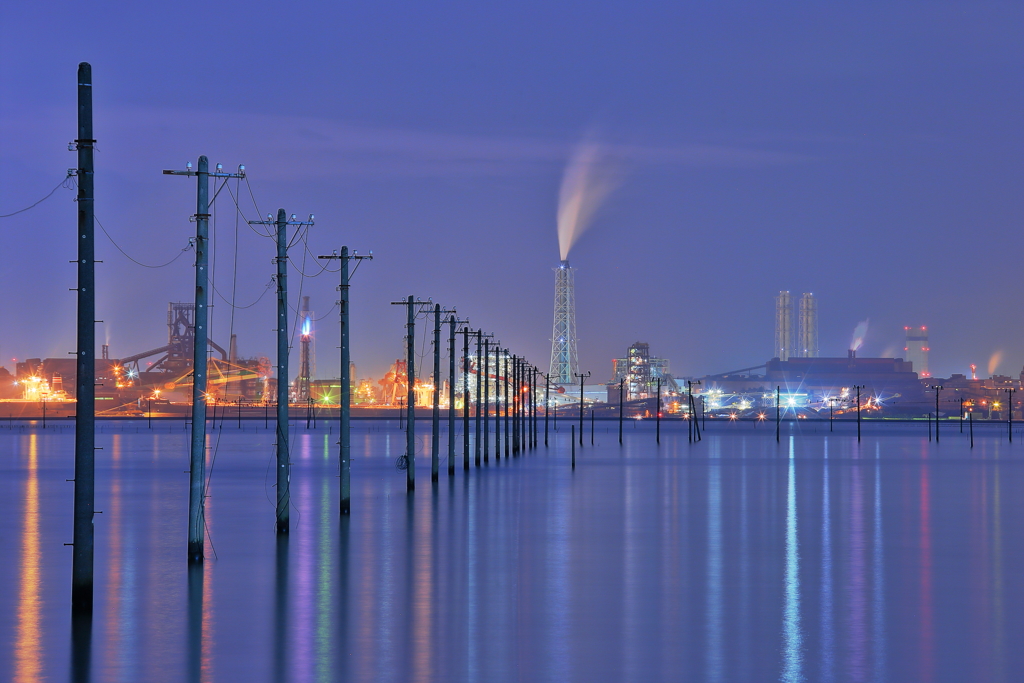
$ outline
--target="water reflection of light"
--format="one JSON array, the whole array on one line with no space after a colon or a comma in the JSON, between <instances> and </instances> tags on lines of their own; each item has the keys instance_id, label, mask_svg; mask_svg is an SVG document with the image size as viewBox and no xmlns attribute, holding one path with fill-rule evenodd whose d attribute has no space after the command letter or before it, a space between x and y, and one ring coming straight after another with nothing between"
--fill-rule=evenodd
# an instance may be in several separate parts
<instances>
[{"instance_id":1,"label":"water reflection of light","mask_svg":"<svg viewBox=\"0 0 1024 683\"><path fill-rule=\"evenodd\" d=\"M886 674L885 596L883 536L881 496L880 445L876 443L875 489L874 494L874 519L873 584L874 640L874 680L883 680Z\"/></svg>"},{"instance_id":2,"label":"water reflection of light","mask_svg":"<svg viewBox=\"0 0 1024 683\"><path fill-rule=\"evenodd\" d=\"M17 605L17 615L14 651L14 682L27 683L41 680L42 667L41 592L41 563L38 469L38 436L31 433L28 437L28 463L25 487L25 504L19 573L20 581Z\"/></svg>"},{"instance_id":3,"label":"water reflection of light","mask_svg":"<svg viewBox=\"0 0 1024 683\"><path fill-rule=\"evenodd\" d=\"M861 463L857 462L851 469L850 518L848 601L847 613L848 625L848 642L849 662L847 670L853 680L866 680L866 608L866 542L864 526L862 471Z\"/></svg>"},{"instance_id":4,"label":"water reflection of light","mask_svg":"<svg viewBox=\"0 0 1024 683\"><path fill-rule=\"evenodd\" d=\"M802 658L803 650L800 611L799 553L795 482L794 438L790 436L790 443L787 492L785 582L783 617L783 663L781 680L787 682L795 682L804 680L802 669Z\"/></svg>"},{"instance_id":5,"label":"water reflection of light","mask_svg":"<svg viewBox=\"0 0 1024 683\"><path fill-rule=\"evenodd\" d=\"M921 681L934 681L934 636L932 590L932 573L930 509L930 481L927 461L921 463L920 474L920 550L921 555L920 566L920 596L921 602L920 613Z\"/></svg>"},{"instance_id":6,"label":"water reflection of light","mask_svg":"<svg viewBox=\"0 0 1024 683\"><path fill-rule=\"evenodd\" d=\"M828 441L827 436L824 443L824 459L822 493L822 560L820 601L821 605L821 681L827 683L834 680L835 634L833 616L833 578L832 555L831 516L829 481L830 469L829 464Z\"/></svg>"},{"instance_id":7,"label":"water reflection of light","mask_svg":"<svg viewBox=\"0 0 1024 683\"><path fill-rule=\"evenodd\" d=\"M708 539L706 613L707 642L706 657L706 680L711 681L723 680L724 670L723 641L723 587L722 566L721 471L719 463L712 460L709 464L708 513ZM721 457L718 451L720 441L716 439L713 443L711 458Z\"/></svg>"}]
</instances>

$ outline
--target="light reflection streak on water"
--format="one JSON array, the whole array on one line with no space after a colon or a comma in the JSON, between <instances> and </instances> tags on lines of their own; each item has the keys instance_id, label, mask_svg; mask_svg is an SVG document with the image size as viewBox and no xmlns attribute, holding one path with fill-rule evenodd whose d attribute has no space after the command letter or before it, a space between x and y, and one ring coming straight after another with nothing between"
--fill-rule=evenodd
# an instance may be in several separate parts
<instances>
[{"instance_id":1,"label":"light reflection streak on water","mask_svg":"<svg viewBox=\"0 0 1024 683\"><path fill-rule=\"evenodd\" d=\"M864 525L864 500L862 463L858 457L851 470L851 498L850 521L848 598L849 660L847 671L852 680L861 681L866 678L866 544Z\"/></svg>"},{"instance_id":2,"label":"light reflection streak on water","mask_svg":"<svg viewBox=\"0 0 1024 683\"><path fill-rule=\"evenodd\" d=\"M874 637L874 674L873 679L876 683L880 683L885 680L887 663L886 656L885 601L883 526L881 499L880 445L876 443L875 463L873 565L874 583L873 587Z\"/></svg>"},{"instance_id":3,"label":"light reflection streak on water","mask_svg":"<svg viewBox=\"0 0 1024 683\"><path fill-rule=\"evenodd\" d=\"M293 580L294 586L289 586L291 596L289 601L293 607L293 614L289 648L292 654L292 674L295 680L304 681L312 680L315 659L312 651L316 644L313 628L317 616L314 599L316 588L315 564L319 554L313 534L316 521L310 510L305 514L297 509L301 502L310 500L312 495L310 478L306 477L291 477L293 515L290 532L295 540L294 548L298 552L294 557L297 567ZM292 460L310 460L310 437L308 433L299 436L298 448L292 448Z\"/></svg>"},{"instance_id":4,"label":"light reflection streak on water","mask_svg":"<svg viewBox=\"0 0 1024 683\"><path fill-rule=\"evenodd\" d=\"M110 504L105 512L110 512L107 517L110 533L110 560L107 589L106 629L108 646L105 652L117 674L117 680L128 681L139 680L141 674L138 663L140 649L136 602L138 593L134 535L131 524L127 524L122 507L124 479L122 468L123 447L121 434L113 434L111 438L111 454L112 468Z\"/></svg>"},{"instance_id":5,"label":"light reflection streak on water","mask_svg":"<svg viewBox=\"0 0 1024 683\"><path fill-rule=\"evenodd\" d=\"M992 541L992 578L993 592L992 601L993 605L992 644L992 668L996 673L998 680L1004 680L1006 667L1004 643L1004 610L1002 550L1001 509L1000 471L998 457L993 465L993 503L992 516L993 520Z\"/></svg>"},{"instance_id":6,"label":"light reflection streak on water","mask_svg":"<svg viewBox=\"0 0 1024 683\"><path fill-rule=\"evenodd\" d=\"M325 683L332 680L330 656L333 638L332 619L333 598L332 591L332 573L334 553L331 531L330 487L327 479L321 481L319 526L316 601L315 655L315 672L316 680ZM324 447L325 457L328 452L328 446L325 442Z\"/></svg>"},{"instance_id":7,"label":"light reflection streak on water","mask_svg":"<svg viewBox=\"0 0 1024 683\"><path fill-rule=\"evenodd\" d=\"M467 672L468 680L475 681L480 679L479 658L478 648L482 643L477 636L478 626L478 612L479 608L477 595L478 565L478 558L479 552L477 534L476 486L469 484L468 477L465 482L467 525L467 601L468 613L466 639L467 657Z\"/></svg>"},{"instance_id":8,"label":"light reflection streak on water","mask_svg":"<svg viewBox=\"0 0 1024 683\"><path fill-rule=\"evenodd\" d=\"M624 470L624 532L623 573L624 585L622 593L623 599L624 630L623 647L623 679L631 672L639 671L641 665L639 647L642 631L641 627L642 619L640 611L638 585L640 581L638 560L636 548L638 535L640 530L637 522L635 468L627 466Z\"/></svg>"},{"instance_id":9,"label":"light reflection streak on water","mask_svg":"<svg viewBox=\"0 0 1024 683\"><path fill-rule=\"evenodd\" d=\"M41 573L42 559L40 539L40 509L38 471L38 437L34 432L28 435L28 458L25 488L24 524L21 539L21 557L19 569L20 582L18 595L14 655L14 683L28 683L41 680L42 668L42 645L41 604L42 596Z\"/></svg>"},{"instance_id":10,"label":"light reflection streak on water","mask_svg":"<svg viewBox=\"0 0 1024 683\"><path fill-rule=\"evenodd\" d=\"M737 644L740 655L738 669L741 675L749 675L750 663L750 624L752 620L751 609L751 563L749 511L747 471L747 442L745 438L742 443L742 451L741 456L743 464L741 472L740 509L741 518L740 523L740 624Z\"/></svg>"},{"instance_id":11,"label":"light reflection streak on water","mask_svg":"<svg viewBox=\"0 0 1024 683\"><path fill-rule=\"evenodd\" d=\"M562 681L570 681L569 664L569 564L568 551L570 544L570 536L568 530L570 518L569 487L562 487L556 483L551 487L553 502L551 513L548 519L547 550L548 561L546 570L547 580L547 620L549 635L547 643L549 649L547 670L551 680Z\"/></svg>"},{"instance_id":12,"label":"light reflection streak on water","mask_svg":"<svg viewBox=\"0 0 1024 683\"><path fill-rule=\"evenodd\" d=\"M784 599L783 618L783 663L781 679L784 683L792 683L805 680L802 669L803 661L803 649L800 610L799 552L796 495L794 441L794 437L790 435L787 493Z\"/></svg>"},{"instance_id":13,"label":"light reflection streak on water","mask_svg":"<svg viewBox=\"0 0 1024 683\"><path fill-rule=\"evenodd\" d=\"M832 553L831 514L829 479L830 472L829 459L829 444L827 436L824 441L824 455L822 497L822 568L820 602L821 600L821 679L823 683L828 683L834 680L835 635L833 617L833 576Z\"/></svg>"},{"instance_id":14,"label":"light reflection streak on water","mask_svg":"<svg viewBox=\"0 0 1024 683\"><path fill-rule=\"evenodd\" d=\"M724 675L723 636L722 537L722 518L720 448L720 440L715 438L710 449L708 469L708 539L706 613L707 644L706 651L706 663L707 681L721 681Z\"/></svg>"},{"instance_id":15,"label":"light reflection streak on water","mask_svg":"<svg viewBox=\"0 0 1024 683\"><path fill-rule=\"evenodd\" d=\"M413 673L412 681L427 681L432 679L431 623L433 616L432 594L434 579L433 565L430 552L434 541L432 534L431 520L436 514L436 510L431 509L418 515L409 529L410 534L415 533L414 544L415 550L409 579L414 587L411 592L413 628L411 635L413 649L412 658Z\"/></svg>"},{"instance_id":16,"label":"light reflection streak on water","mask_svg":"<svg viewBox=\"0 0 1024 683\"><path fill-rule=\"evenodd\" d=\"M927 451L922 453L925 459L920 466L920 598L921 602L920 615L921 681L934 681L934 637L932 591L932 559L931 555L930 494L929 465L926 459Z\"/></svg>"}]
</instances>

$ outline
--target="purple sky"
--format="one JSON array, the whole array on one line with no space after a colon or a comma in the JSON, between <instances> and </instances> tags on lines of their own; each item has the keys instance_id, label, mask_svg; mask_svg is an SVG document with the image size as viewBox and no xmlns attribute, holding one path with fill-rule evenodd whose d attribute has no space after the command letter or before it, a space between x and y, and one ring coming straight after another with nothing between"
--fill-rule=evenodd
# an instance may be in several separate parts
<instances>
[{"instance_id":1,"label":"purple sky","mask_svg":"<svg viewBox=\"0 0 1024 683\"><path fill-rule=\"evenodd\" d=\"M780 288L819 295L821 355L844 355L857 322L871 318L862 355L901 354L903 325L929 326L935 375L979 369L1017 375L1024 363L1024 319L1018 313L1024 182L1024 6L1018 3L864 2L853 8L821 3L519 3L497 10L492 3L250 3L5 3L0 12L0 214L24 207L48 192L77 161L65 148L75 136L76 63L94 65L97 154L97 217L127 253L153 265L171 260L193 234L194 181L160 175L204 154L230 168L244 162L261 212L316 213L308 244L317 255L346 245L376 255L353 280L353 344L360 375L378 376L402 353L404 312L388 303L411 294L451 306L544 368L550 353L558 191L567 158L583 136L595 136L614 152L621 180L570 254L576 276L580 363L600 381L609 378L612 358L638 339L671 360L675 375L715 372L762 363L772 354L774 296ZM62 190L35 210L0 221L5 257L0 273L0 359L64 355L74 348L74 207L71 191ZM163 269L140 268L119 254L98 229L99 334L116 358L164 344L166 303L193 295L190 255ZM255 301L271 278L273 244L240 226L237 304ZM274 297L235 314L242 356L272 354ZM218 289L230 298L235 212L224 194L217 202L215 277ZM318 322L318 375L336 374L337 316ZM303 282L317 313L327 314L336 297L333 273ZM214 309L213 336L226 346L231 309L222 303Z\"/></svg>"}]
</instances>

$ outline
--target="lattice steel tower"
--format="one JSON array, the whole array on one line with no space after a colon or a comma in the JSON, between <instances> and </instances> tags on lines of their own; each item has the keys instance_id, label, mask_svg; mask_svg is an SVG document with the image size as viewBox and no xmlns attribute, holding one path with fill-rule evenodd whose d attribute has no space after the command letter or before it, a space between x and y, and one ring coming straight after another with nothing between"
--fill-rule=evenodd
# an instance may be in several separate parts
<instances>
[{"instance_id":1,"label":"lattice steel tower","mask_svg":"<svg viewBox=\"0 0 1024 683\"><path fill-rule=\"evenodd\" d=\"M554 318L550 372L551 381L558 384L571 384L575 381L574 374L578 372L578 362L575 317L574 274L575 269L571 268L567 260L562 260L558 268L554 269L556 274L554 312Z\"/></svg>"},{"instance_id":2,"label":"lattice steel tower","mask_svg":"<svg viewBox=\"0 0 1024 683\"><path fill-rule=\"evenodd\" d=\"M789 291L780 291L776 299L775 354L781 361L787 361L793 353L794 346L793 341L793 309L791 296Z\"/></svg>"},{"instance_id":3,"label":"lattice steel tower","mask_svg":"<svg viewBox=\"0 0 1024 683\"><path fill-rule=\"evenodd\" d=\"M803 293L799 303L798 328L798 356L815 358L819 356L818 334L817 303L815 296L811 293Z\"/></svg>"}]
</instances>

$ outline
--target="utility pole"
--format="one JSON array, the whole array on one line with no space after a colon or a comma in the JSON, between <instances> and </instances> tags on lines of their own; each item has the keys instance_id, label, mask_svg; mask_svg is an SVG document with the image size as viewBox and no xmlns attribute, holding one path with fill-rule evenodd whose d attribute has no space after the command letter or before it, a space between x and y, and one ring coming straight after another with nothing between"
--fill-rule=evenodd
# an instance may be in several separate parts
<instances>
[{"instance_id":1,"label":"utility pole","mask_svg":"<svg viewBox=\"0 0 1024 683\"><path fill-rule=\"evenodd\" d=\"M339 399L341 487L340 485L340 515L350 515L351 467L351 431L350 422L351 390L350 361L351 357L349 311L349 260L373 259L372 252L365 256L361 256L354 252L350 254L347 246L342 246L340 256L337 252L328 256L319 256L318 259L339 260L340 264L339 304L340 314L340 358L341 362L340 375Z\"/></svg>"},{"instance_id":2,"label":"utility pole","mask_svg":"<svg viewBox=\"0 0 1024 683\"><path fill-rule=\"evenodd\" d=\"M484 350L484 378L483 401L484 406L483 425L483 458L485 463L489 461L489 437L490 433L489 426L490 398L490 343L489 338L485 338L483 342Z\"/></svg>"},{"instance_id":3,"label":"utility pole","mask_svg":"<svg viewBox=\"0 0 1024 683\"><path fill-rule=\"evenodd\" d=\"M499 377L501 377L501 367L500 363L501 349L497 344L494 349L494 401L495 405L494 410L495 440L495 459L500 461L501 453L501 392L499 388Z\"/></svg>"},{"instance_id":4,"label":"utility pole","mask_svg":"<svg viewBox=\"0 0 1024 683\"><path fill-rule=\"evenodd\" d=\"M418 312L418 307L430 306L432 302L416 300L414 296L409 295L405 301L392 302L392 305L403 305L407 307L407 408L406 441L406 457L407 491L413 491L415 487L415 343L415 319Z\"/></svg>"},{"instance_id":5,"label":"utility pole","mask_svg":"<svg viewBox=\"0 0 1024 683\"><path fill-rule=\"evenodd\" d=\"M511 455L510 447L510 425L509 421L510 415L510 398L509 353L507 347L503 351L503 370L504 380L503 385L504 411L504 422L503 427L504 435L505 457L507 460Z\"/></svg>"},{"instance_id":6,"label":"utility pole","mask_svg":"<svg viewBox=\"0 0 1024 683\"><path fill-rule=\"evenodd\" d=\"M217 164L215 172L210 172L207 156L199 156L197 170L193 171L190 162L185 171L163 170L164 175L197 176L197 198L195 254L195 290L193 372L192 427L190 446L190 471L189 516L187 553L189 562L202 562L204 558L206 441L208 315L209 281L209 178L245 178L244 166L238 166L238 173L223 173L221 164Z\"/></svg>"},{"instance_id":7,"label":"utility pole","mask_svg":"<svg viewBox=\"0 0 1024 683\"><path fill-rule=\"evenodd\" d=\"M781 398L780 393L780 388L781 387L777 386L776 399L776 439L778 444L780 441L780 419L781 415L780 410L780 402ZM858 402L858 410L859 408L859 400Z\"/></svg>"},{"instance_id":8,"label":"utility pole","mask_svg":"<svg viewBox=\"0 0 1024 683\"><path fill-rule=\"evenodd\" d=\"M545 396L544 419L544 426L545 446L549 446L549 422L550 400L550 374L544 374L545 380Z\"/></svg>"},{"instance_id":9,"label":"utility pole","mask_svg":"<svg viewBox=\"0 0 1024 683\"><path fill-rule=\"evenodd\" d=\"M623 441L624 402L624 385L625 379L621 379L619 385L619 415L618 434L619 444L622 445Z\"/></svg>"},{"instance_id":10,"label":"utility pole","mask_svg":"<svg viewBox=\"0 0 1024 683\"><path fill-rule=\"evenodd\" d=\"M290 529L289 509L290 505L289 409L288 375L289 347L287 315L288 310L287 271L288 226L304 227L313 225L314 216L310 214L308 221L297 221L294 213L289 220L284 209L280 208L275 222L269 214L266 221L250 221L249 224L274 225L276 230L277 257L275 261L277 266L277 362L277 403L276 452L277 486L276 529L278 534L287 534ZM204 336L204 359L203 366L205 370L205 349L206 341ZM197 304L196 318L198 327L199 312ZM193 426L197 419L193 410ZM196 339L197 348L199 343L197 330Z\"/></svg>"},{"instance_id":11,"label":"utility pole","mask_svg":"<svg viewBox=\"0 0 1024 683\"><path fill-rule=\"evenodd\" d=\"M78 152L78 167L76 173L78 180L77 204L78 208L77 311L76 392L75 472L73 498L73 520L72 611L80 615L91 615L93 606L95 475L95 253L94 226L94 150L92 104L92 73L90 63L83 62L78 65L77 80L77 139L68 147Z\"/></svg>"},{"instance_id":12,"label":"utility pole","mask_svg":"<svg viewBox=\"0 0 1024 683\"><path fill-rule=\"evenodd\" d=\"M936 420L935 425L935 438L937 444L939 440L939 408L940 392L944 387L941 385L934 385L931 387L935 392L935 416Z\"/></svg>"},{"instance_id":13,"label":"utility pole","mask_svg":"<svg viewBox=\"0 0 1024 683\"><path fill-rule=\"evenodd\" d=\"M861 408L860 391L865 385L855 385L857 400L857 428L858 444L861 440Z\"/></svg>"},{"instance_id":14,"label":"utility pole","mask_svg":"<svg viewBox=\"0 0 1024 683\"><path fill-rule=\"evenodd\" d=\"M455 396L456 374L456 326L461 323L467 322L458 320L456 311L454 309L448 312L447 320L449 324L449 395L448 424L448 473L450 477L454 476L455 458Z\"/></svg>"},{"instance_id":15,"label":"utility pole","mask_svg":"<svg viewBox=\"0 0 1024 683\"><path fill-rule=\"evenodd\" d=\"M469 434L469 415L470 393L468 385L469 369L469 336L472 334L467 325L462 331L464 339L463 352L463 457L464 471L469 472L469 443L470 439Z\"/></svg>"},{"instance_id":16,"label":"utility pole","mask_svg":"<svg viewBox=\"0 0 1024 683\"><path fill-rule=\"evenodd\" d=\"M1012 420L1013 400L1012 398L1014 389L1010 388L1005 390L1008 394L1007 405L1007 411L1008 433L1009 443L1012 443Z\"/></svg>"},{"instance_id":17,"label":"utility pole","mask_svg":"<svg viewBox=\"0 0 1024 683\"><path fill-rule=\"evenodd\" d=\"M519 359L514 353L511 360L512 364L512 392L511 399L512 403L511 407L512 415L512 451L514 456L520 452L519 427L519 400L521 393L519 390Z\"/></svg>"},{"instance_id":18,"label":"utility pole","mask_svg":"<svg viewBox=\"0 0 1024 683\"><path fill-rule=\"evenodd\" d=\"M656 443L660 445L660 430L661 408L661 377L656 378L657 382L656 416Z\"/></svg>"},{"instance_id":19,"label":"utility pole","mask_svg":"<svg viewBox=\"0 0 1024 683\"><path fill-rule=\"evenodd\" d=\"M580 373L574 373L574 376L579 378L580 384L580 397L579 420L579 445L583 447L583 430L584 408L584 385L585 379L590 377L592 373L588 372L584 374Z\"/></svg>"}]
</instances>

